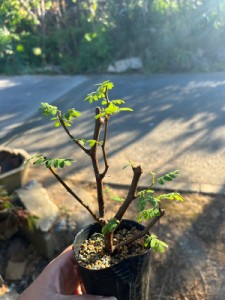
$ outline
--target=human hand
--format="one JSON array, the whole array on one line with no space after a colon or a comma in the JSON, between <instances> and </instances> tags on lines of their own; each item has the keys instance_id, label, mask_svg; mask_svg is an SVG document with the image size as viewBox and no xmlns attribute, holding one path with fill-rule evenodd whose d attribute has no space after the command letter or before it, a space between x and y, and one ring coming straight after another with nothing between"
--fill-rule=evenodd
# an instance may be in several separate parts
<instances>
[{"instance_id":1,"label":"human hand","mask_svg":"<svg viewBox=\"0 0 225 300\"><path fill-rule=\"evenodd\" d=\"M81 280L78 269L78 266L75 260L74 254L71 246L70 246L56 258L48 264L36 280L16 299L19 300L116 300L116 297L107 297L82 294L82 285Z\"/></svg>"}]
</instances>

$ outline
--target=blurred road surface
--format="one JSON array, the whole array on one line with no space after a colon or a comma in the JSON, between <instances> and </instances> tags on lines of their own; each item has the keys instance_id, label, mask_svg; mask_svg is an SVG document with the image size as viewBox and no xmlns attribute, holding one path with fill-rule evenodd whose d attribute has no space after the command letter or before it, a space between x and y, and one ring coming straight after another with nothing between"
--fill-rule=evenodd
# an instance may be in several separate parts
<instances>
[{"instance_id":1,"label":"blurred road surface","mask_svg":"<svg viewBox=\"0 0 225 300\"><path fill-rule=\"evenodd\" d=\"M74 166L67 169L66 174L72 178L82 180L91 181L90 172L79 172L83 169L87 170L89 162L85 157L68 139L61 128L55 128L47 120L40 117L38 110L41 102L48 101L57 105L63 110L74 106L83 113L81 118L75 122L72 132L75 137L92 138L94 103L90 110L90 105L83 101L86 94L94 90L95 84L108 79L114 81L115 87L109 94L110 99L126 99L126 105L135 109L132 113L127 112L121 113L111 118L108 149L110 153L109 158L110 168L106 181L115 184L130 184L131 170L122 168L130 160L143 163L145 170L141 183L147 186L150 181L148 170L155 170L158 174L180 168L182 175L176 182L165 186L181 190L216 193L225 193L225 73L212 73L208 74L141 75L137 74L125 75L71 76L36 76L0 77L0 144L16 148L23 148L31 154L43 152L50 157L73 157L78 161Z\"/></svg>"}]
</instances>

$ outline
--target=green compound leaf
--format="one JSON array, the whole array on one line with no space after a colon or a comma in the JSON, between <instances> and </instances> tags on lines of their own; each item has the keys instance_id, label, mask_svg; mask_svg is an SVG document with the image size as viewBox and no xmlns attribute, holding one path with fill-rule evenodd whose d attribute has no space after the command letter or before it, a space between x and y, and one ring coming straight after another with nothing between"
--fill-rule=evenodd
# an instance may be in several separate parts
<instances>
[{"instance_id":1,"label":"green compound leaf","mask_svg":"<svg viewBox=\"0 0 225 300\"><path fill-rule=\"evenodd\" d=\"M98 101L100 99L104 99L106 102L107 105L106 96L107 89L109 90L113 88L114 86L114 84L108 80L101 83L97 84L98 87L97 90L87 95L87 97L83 100L88 101L90 102L88 103L92 103L94 101Z\"/></svg>"},{"instance_id":2,"label":"green compound leaf","mask_svg":"<svg viewBox=\"0 0 225 300\"><path fill-rule=\"evenodd\" d=\"M102 109L101 113L98 114L94 117L97 119L101 117L110 116L117 113L121 111L134 111L130 108L120 108L120 107L116 105L111 102L110 103L105 109Z\"/></svg>"},{"instance_id":3,"label":"green compound leaf","mask_svg":"<svg viewBox=\"0 0 225 300\"><path fill-rule=\"evenodd\" d=\"M82 146L86 146L84 145L87 144L91 147L92 147L97 144L102 145L103 143L102 141L98 141L98 142L95 140L91 139L87 140L80 138L76 139L73 139L77 142L79 142Z\"/></svg>"},{"instance_id":4,"label":"green compound leaf","mask_svg":"<svg viewBox=\"0 0 225 300\"><path fill-rule=\"evenodd\" d=\"M112 200L123 203L125 200L125 199L120 197L114 196L116 197L112 197Z\"/></svg>"},{"instance_id":5,"label":"green compound leaf","mask_svg":"<svg viewBox=\"0 0 225 300\"><path fill-rule=\"evenodd\" d=\"M48 116L53 116L53 118L51 118L51 121L55 121L54 125L55 127L59 127L61 125L60 118L57 114L57 116L55 115L59 112L61 113L56 106L53 106L47 103L41 102L42 107L38 109L41 110L43 115ZM73 108L69 109L68 109L66 113L62 115L61 119L66 127L70 127L73 122L74 119L81 116L81 113Z\"/></svg>"},{"instance_id":6,"label":"green compound leaf","mask_svg":"<svg viewBox=\"0 0 225 300\"><path fill-rule=\"evenodd\" d=\"M103 92L105 88L109 89L110 90L114 87L114 83L108 80L105 81L101 83L95 85L100 87L97 89L99 90L103 90Z\"/></svg>"},{"instance_id":7,"label":"green compound leaf","mask_svg":"<svg viewBox=\"0 0 225 300\"><path fill-rule=\"evenodd\" d=\"M146 210L144 210L138 213L138 217L137 219L140 224L143 220L148 220L160 215L160 212L158 208L154 207Z\"/></svg>"},{"instance_id":8,"label":"green compound leaf","mask_svg":"<svg viewBox=\"0 0 225 300\"><path fill-rule=\"evenodd\" d=\"M94 101L98 101L98 100L103 98L105 97L104 93L100 92L93 92L89 94L88 94L86 98L84 99L85 101L88 100L90 104L91 103Z\"/></svg>"},{"instance_id":9,"label":"green compound leaf","mask_svg":"<svg viewBox=\"0 0 225 300\"><path fill-rule=\"evenodd\" d=\"M144 245L147 248L152 248L154 252L158 252L163 253L165 252L166 248L168 248L168 245L164 242L158 239L156 235L148 235L145 240Z\"/></svg>"},{"instance_id":10,"label":"green compound leaf","mask_svg":"<svg viewBox=\"0 0 225 300\"><path fill-rule=\"evenodd\" d=\"M125 101L121 99L114 99L116 100L111 100L110 103L112 103L116 105L126 104L125 103ZM100 103L103 105L108 105L108 102L105 100L104 100Z\"/></svg>"},{"instance_id":11,"label":"green compound leaf","mask_svg":"<svg viewBox=\"0 0 225 300\"><path fill-rule=\"evenodd\" d=\"M59 167L62 168L66 165L66 166L70 166L72 162L74 162L76 161L72 159L56 158L47 158L42 155L38 154L33 156L29 159L26 161L33 161L33 165L39 165L43 164L48 168L52 167L57 168Z\"/></svg>"},{"instance_id":12,"label":"green compound leaf","mask_svg":"<svg viewBox=\"0 0 225 300\"><path fill-rule=\"evenodd\" d=\"M72 124L74 120L75 119L81 116L81 113L73 108L69 109L67 111L62 117L64 123L67 127L71 126L71 122Z\"/></svg>"},{"instance_id":13,"label":"green compound leaf","mask_svg":"<svg viewBox=\"0 0 225 300\"><path fill-rule=\"evenodd\" d=\"M108 232L112 232L117 228L120 223L119 220L118 220L114 218L113 218L111 219L110 219L106 225L102 228L102 234L104 235Z\"/></svg>"},{"instance_id":14,"label":"green compound leaf","mask_svg":"<svg viewBox=\"0 0 225 300\"><path fill-rule=\"evenodd\" d=\"M182 194L175 192L171 192L173 193L163 194L158 196L157 199L161 200L165 199L170 200L176 200L182 202L184 201L184 198L180 195Z\"/></svg>"},{"instance_id":15,"label":"green compound leaf","mask_svg":"<svg viewBox=\"0 0 225 300\"><path fill-rule=\"evenodd\" d=\"M138 211L140 212L144 210L147 204L149 204L153 207L158 207L158 205L159 199L158 199L153 196L154 192L153 190L144 190L140 192L139 193L139 198L137 204Z\"/></svg>"},{"instance_id":16,"label":"green compound leaf","mask_svg":"<svg viewBox=\"0 0 225 300\"><path fill-rule=\"evenodd\" d=\"M72 120L77 118L81 116L81 113L73 108L69 109L68 109L66 113L63 115L63 119L65 119L69 121L73 121Z\"/></svg>"},{"instance_id":17,"label":"green compound leaf","mask_svg":"<svg viewBox=\"0 0 225 300\"><path fill-rule=\"evenodd\" d=\"M55 106L51 105L46 102L41 102L41 108L38 109L42 112L43 115L48 116L55 116L57 114L58 108Z\"/></svg>"},{"instance_id":18,"label":"green compound leaf","mask_svg":"<svg viewBox=\"0 0 225 300\"><path fill-rule=\"evenodd\" d=\"M180 170L176 170L174 171L173 171L158 178L157 181L159 184L164 185L165 182L171 181L176 178L180 175Z\"/></svg>"}]
</instances>

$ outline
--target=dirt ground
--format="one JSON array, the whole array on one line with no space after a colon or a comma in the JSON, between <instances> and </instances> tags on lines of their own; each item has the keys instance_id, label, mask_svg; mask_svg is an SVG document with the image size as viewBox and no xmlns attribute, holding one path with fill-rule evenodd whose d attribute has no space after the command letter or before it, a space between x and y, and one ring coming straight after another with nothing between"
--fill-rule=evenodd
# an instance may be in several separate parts
<instances>
[{"instance_id":1,"label":"dirt ground","mask_svg":"<svg viewBox=\"0 0 225 300\"><path fill-rule=\"evenodd\" d=\"M152 232L169 245L169 249L163 254L156 254L152 252L151 257L151 283L149 300L160 300L164 299L183 300L221 300L225 299L225 196L219 195L206 195L194 193L181 193L185 199L185 203L165 202L163 203L166 210L166 214ZM89 219L86 214L59 185L41 174L41 181L46 188L52 200L60 207L68 211L73 215L75 219L82 223ZM9 285L14 284L18 292L21 292L38 274L48 262L48 260L36 252L33 248L27 241L23 240L24 245L23 252L33 258L33 262L30 266L21 280L16 282L7 282ZM106 189L107 199L107 216L110 216L116 209L119 204L109 198L113 196L123 197L126 193L126 188L118 187L109 187ZM89 204L92 208L95 195L92 184L73 182L68 182L72 185L80 187L78 189L82 195L88 198ZM0 252L0 257L7 257L11 242L1 243ZM125 218L136 218L137 212L135 204L133 204ZM4 277L5 260L1 267ZM36 180L40 180L39 179L36 172Z\"/></svg>"}]
</instances>

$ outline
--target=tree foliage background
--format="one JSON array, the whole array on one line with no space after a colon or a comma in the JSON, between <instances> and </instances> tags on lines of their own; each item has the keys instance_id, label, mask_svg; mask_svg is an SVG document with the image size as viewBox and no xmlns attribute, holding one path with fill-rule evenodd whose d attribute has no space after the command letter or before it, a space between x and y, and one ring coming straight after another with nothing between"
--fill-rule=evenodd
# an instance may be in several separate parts
<instances>
[{"instance_id":1,"label":"tree foliage background","mask_svg":"<svg viewBox=\"0 0 225 300\"><path fill-rule=\"evenodd\" d=\"M146 71L151 72L216 71L225 70L225 0L219 0L0 0L0 73L13 74L38 72L48 65L55 66L55 70L67 73L101 72L105 70L108 64L116 60L139 55L143 60Z\"/></svg>"}]
</instances>

